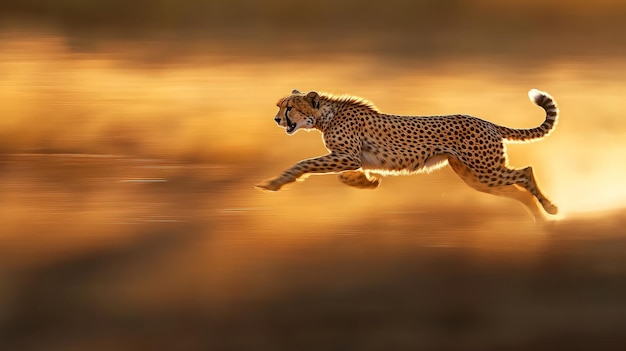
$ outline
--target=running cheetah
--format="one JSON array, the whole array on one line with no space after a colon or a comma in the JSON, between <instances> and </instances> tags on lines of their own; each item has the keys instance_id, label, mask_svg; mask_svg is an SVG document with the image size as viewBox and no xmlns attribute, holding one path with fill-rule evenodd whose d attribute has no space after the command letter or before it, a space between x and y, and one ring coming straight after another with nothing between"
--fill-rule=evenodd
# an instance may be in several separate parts
<instances>
[{"instance_id":1,"label":"running cheetah","mask_svg":"<svg viewBox=\"0 0 626 351\"><path fill-rule=\"evenodd\" d=\"M301 161L278 176L257 184L258 188L277 191L284 185L308 174L339 173L339 180L347 185L359 188L377 188L383 175L409 174L435 170L448 164L470 187L482 192L513 198L524 204L537 219L544 219L535 197L548 214L556 214L558 210L539 190L531 167L516 169L508 167L505 142L526 142L540 139L550 134L556 126L559 112L554 100L548 93L533 89L528 94L531 100L546 111L546 118L539 127L528 129L514 129L502 126L468 115L418 116L399 116L381 113L370 101L352 96L338 96L316 92L302 93L296 90L278 101L279 111L274 119L290 135L301 129L316 129L320 131L329 154Z\"/></svg>"}]
</instances>

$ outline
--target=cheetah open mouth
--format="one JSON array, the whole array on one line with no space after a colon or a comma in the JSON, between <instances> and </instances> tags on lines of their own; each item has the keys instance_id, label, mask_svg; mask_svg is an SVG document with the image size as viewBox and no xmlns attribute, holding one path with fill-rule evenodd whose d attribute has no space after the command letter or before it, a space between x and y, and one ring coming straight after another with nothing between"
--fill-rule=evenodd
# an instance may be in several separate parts
<instances>
[{"instance_id":1,"label":"cheetah open mouth","mask_svg":"<svg viewBox=\"0 0 626 351\"><path fill-rule=\"evenodd\" d=\"M292 134L295 130L297 126L297 123L292 122L286 113L285 117L286 117L287 128L286 126L286 131L288 134Z\"/></svg>"},{"instance_id":2,"label":"cheetah open mouth","mask_svg":"<svg viewBox=\"0 0 626 351\"><path fill-rule=\"evenodd\" d=\"M286 128L286 132L289 134L293 133L295 130L297 126L296 123L293 123L289 124Z\"/></svg>"}]
</instances>

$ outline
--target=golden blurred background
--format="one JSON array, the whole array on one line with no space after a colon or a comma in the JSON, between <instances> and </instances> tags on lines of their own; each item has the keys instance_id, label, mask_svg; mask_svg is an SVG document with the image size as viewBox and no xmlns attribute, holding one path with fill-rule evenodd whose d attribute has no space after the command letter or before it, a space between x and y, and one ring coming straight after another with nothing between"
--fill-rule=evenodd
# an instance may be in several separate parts
<instances>
[{"instance_id":1,"label":"golden blurred background","mask_svg":"<svg viewBox=\"0 0 626 351\"><path fill-rule=\"evenodd\" d=\"M377 1L191 0L131 1L13 0L0 3L0 349L5 350L486 350L623 349L626 345L626 154L626 123L622 117L626 90L626 3L617 0L575 1L416 0ZM516 128L534 127L542 122L545 113L526 99L526 91L536 87L555 96L562 114L555 133L541 142L508 146L512 166L532 165L545 193L561 208L561 214L548 225L535 224L519 203L474 192L447 168L432 174L385 178L379 190L367 191L345 187L331 175L311 177L276 193L257 192L252 184L277 174L299 160L325 153L319 134L300 132L290 138L274 124L275 102L295 88L357 95L371 100L384 112L411 115L465 113Z\"/></svg>"}]
</instances>

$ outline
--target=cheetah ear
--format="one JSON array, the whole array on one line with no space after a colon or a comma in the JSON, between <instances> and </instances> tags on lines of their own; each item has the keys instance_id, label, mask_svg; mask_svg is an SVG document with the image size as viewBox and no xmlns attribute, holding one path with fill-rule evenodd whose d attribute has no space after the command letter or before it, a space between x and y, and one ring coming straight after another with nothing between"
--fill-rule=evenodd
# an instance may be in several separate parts
<instances>
[{"instance_id":1,"label":"cheetah ear","mask_svg":"<svg viewBox=\"0 0 626 351\"><path fill-rule=\"evenodd\" d=\"M301 92L299 90L295 89L292 91L292 94L301 94Z\"/></svg>"},{"instance_id":2,"label":"cheetah ear","mask_svg":"<svg viewBox=\"0 0 626 351\"><path fill-rule=\"evenodd\" d=\"M311 92L309 92L306 96L306 98L314 109L319 109L320 105L320 98L318 93L313 91Z\"/></svg>"}]
</instances>

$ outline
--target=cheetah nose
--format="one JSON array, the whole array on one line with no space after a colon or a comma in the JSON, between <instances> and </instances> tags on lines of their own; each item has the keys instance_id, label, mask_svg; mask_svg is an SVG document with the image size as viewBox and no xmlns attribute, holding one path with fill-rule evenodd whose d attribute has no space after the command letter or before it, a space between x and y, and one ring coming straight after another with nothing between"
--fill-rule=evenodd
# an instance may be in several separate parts
<instances>
[{"instance_id":1,"label":"cheetah nose","mask_svg":"<svg viewBox=\"0 0 626 351\"><path fill-rule=\"evenodd\" d=\"M279 117L275 117L274 119L278 125L279 123L280 125L281 118Z\"/></svg>"}]
</instances>

